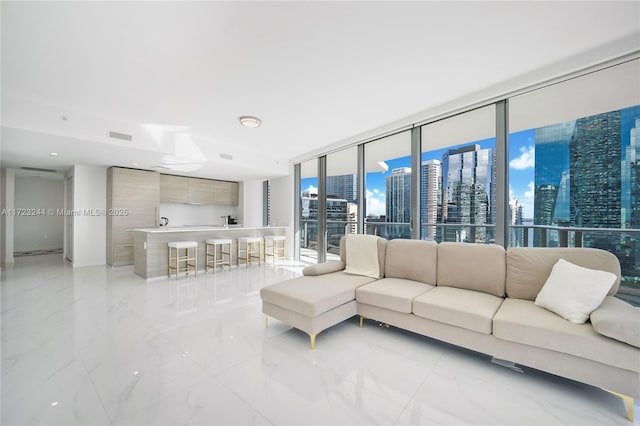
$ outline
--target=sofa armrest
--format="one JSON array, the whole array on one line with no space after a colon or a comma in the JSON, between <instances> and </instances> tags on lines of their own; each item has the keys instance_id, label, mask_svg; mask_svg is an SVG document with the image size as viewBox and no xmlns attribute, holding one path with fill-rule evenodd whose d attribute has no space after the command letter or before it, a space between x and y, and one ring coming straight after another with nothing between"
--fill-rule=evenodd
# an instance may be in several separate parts
<instances>
[{"instance_id":1,"label":"sofa armrest","mask_svg":"<svg viewBox=\"0 0 640 426\"><path fill-rule=\"evenodd\" d=\"M640 348L640 308L637 308L613 296L607 296L599 308L592 312L590 318L594 330L598 333Z\"/></svg>"},{"instance_id":2,"label":"sofa armrest","mask_svg":"<svg viewBox=\"0 0 640 426\"><path fill-rule=\"evenodd\" d=\"M340 271L345 269L345 263L341 261L332 261L314 265L308 266L303 269L303 276L311 276L322 275L335 272Z\"/></svg>"}]
</instances>

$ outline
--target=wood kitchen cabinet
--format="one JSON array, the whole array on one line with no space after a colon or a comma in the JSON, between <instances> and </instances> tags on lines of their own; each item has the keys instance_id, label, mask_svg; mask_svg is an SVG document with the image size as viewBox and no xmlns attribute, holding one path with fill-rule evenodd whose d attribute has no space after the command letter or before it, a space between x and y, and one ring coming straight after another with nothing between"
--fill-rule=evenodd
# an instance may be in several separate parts
<instances>
[{"instance_id":1,"label":"wood kitchen cabinet","mask_svg":"<svg viewBox=\"0 0 640 426\"><path fill-rule=\"evenodd\" d=\"M167 203L185 203L189 202L189 182L191 178L179 176L160 174L160 202Z\"/></svg>"},{"instance_id":2,"label":"wood kitchen cabinet","mask_svg":"<svg viewBox=\"0 0 640 426\"><path fill-rule=\"evenodd\" d=\"M107 209L106 213L107 227L107 264L115 266L133 264L133 234L131 230L137 228L148 228L158 226L158 211L160 199L160 174L156 172L115 167L107 170Z\"/></svg>"},{"instance_id":3,"label":"wood kitchen cabinet","mask_svg":"<svg viewBox=\"0 0 640 426\"><path fill-rule=\"evenodd\" d=\"M233 206L237 206L239 202L239 185L237 182L221 181L213 181L214 185L213 198L214 200L213 204L226 205Z\"/></svg>"},{"instance_id":4,"label":"wood kitchen cabinet","mask_svg":"<svg viewBox=\"0 0 640 426\"><path fill-rule=\"evenodd\" d=\"M189 203L200 204L215 204L214 199L214 189L212 185L213 181L205 179L193 178L189 178L188 187L188 193Z\"/></svg>"},{"instance_id":5,"label":"wood kitchen cabinet","mask_svg":"<svg viewBox=\"0 0 640 426\"><path fill-rule=\"evenodd\" d=\"M239 202L239 186L238 182L221 181L215 180L169 175L160 175L160 202L167 203L188 203L197 204L237 206Z\"/></svg>"}]
</instances>

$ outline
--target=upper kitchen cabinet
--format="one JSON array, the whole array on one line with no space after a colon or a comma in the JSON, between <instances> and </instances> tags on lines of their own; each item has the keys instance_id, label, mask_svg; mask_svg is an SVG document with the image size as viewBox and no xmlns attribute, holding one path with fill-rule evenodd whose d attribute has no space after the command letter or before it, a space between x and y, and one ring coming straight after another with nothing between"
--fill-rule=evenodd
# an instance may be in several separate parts
<instances>
[{"instance_id":1,"label":"upper kitchen cabinet","mask_svg":"<svg viewBox=\"0 0 640 426\"><path fill-rule=\"evenodd\" d=\"M160 173L140 170L113 167L107 170L107 261L108 265L122 265L133 264L133 236L132 229L153 227L157 227L158 212L160 197Z\"/></svg>"},{"instance_id":2,"label":"upper kitchen cabinet","mask_svg":"<svg viewBox=\"0 0 640 426\"><path fill-rule=\"evenodd\" d=\"M237 206L239 201L239 185L237 182L219 181L215 180L169 175L163 175L160 175L160 202L167 203L185 203L196 204L219 205Z\"/></svg>"},{"instance_id":3,"label":"upper kitchen cabinet","mask_svg":"<svg viewBox=\"0 0 640 426\"><path fill-rule=\"evenodd\" d=\"M239 204L239 186L238 182L220 181L213 181L214 185L214 193L213 191L214 204L236 206Z\"/></svg>"},{"instance_id":4,"label":"upper kitchen cabinet","mask_svg":"<svg viewBox=\"0 0 640 426\"><path fill-rule=\"evenodd\" d=\"M214 204L214 189L212 185L213 181L205 179L193 178L189 178L188 187L188 193L189 203L198 204Z\"/></svg>"},{"instance_id":5,"label":"upper kitchen cabinet","mask_svg":"<svg viewBox=\"0 0 640 426\"><path fill-rule=\"evenodd\" d=\"M165 203L189 203L189 185L191 178L179 176L160 174L160 202Z\"/></svg>"}]
</instances>

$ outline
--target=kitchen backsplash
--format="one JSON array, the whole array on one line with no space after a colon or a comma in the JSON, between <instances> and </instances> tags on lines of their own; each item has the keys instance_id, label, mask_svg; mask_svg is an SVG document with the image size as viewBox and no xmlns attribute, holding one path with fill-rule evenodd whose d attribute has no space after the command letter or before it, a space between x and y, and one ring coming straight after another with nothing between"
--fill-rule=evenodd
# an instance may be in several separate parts
<instances>
[{"instance_id":1,"label":"kitchen backsplash","mask_svg":"<svg viewBox=\"0 0 640 426\"><path fill-rule=\"evenodd\" d=\"M169 203L161 203L159 209L159 217L167 217L169 220L169 226L200 225L222 225L223 223L221 216L231 216L237 218L238 224L242 224L242 220L239 216L239 207L235 206L205 205L175 204Z\"/></svg>"}]
</instances>

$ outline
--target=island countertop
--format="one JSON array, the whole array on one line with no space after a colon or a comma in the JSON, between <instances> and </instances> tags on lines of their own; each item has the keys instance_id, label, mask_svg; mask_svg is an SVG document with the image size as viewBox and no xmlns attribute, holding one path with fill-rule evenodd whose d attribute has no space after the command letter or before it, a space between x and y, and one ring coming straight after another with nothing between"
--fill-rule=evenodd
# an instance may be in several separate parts
<instances>
[{"instance_id":1,"label":"island countertop","mask_svg":"<svg viewBox=\"0 0 640 426\"><path fill-rule=\"evenodd\" d=\"M224 238L233 240L232 257L232 264L236 263L236 244L235 239L239 237L263 237L271 235L286 235L287 226L265 226L261 227L255 226L229 225L228 227L218 226L190 226L147 228L133 229L134 239L134 265L135 273L144 278L167 276L168 256L168 242L177 241L196 241L198 245L197 256L198 272L204 272L205 260L205 240L212 238Z\"/></svg>"}]
</instances>

